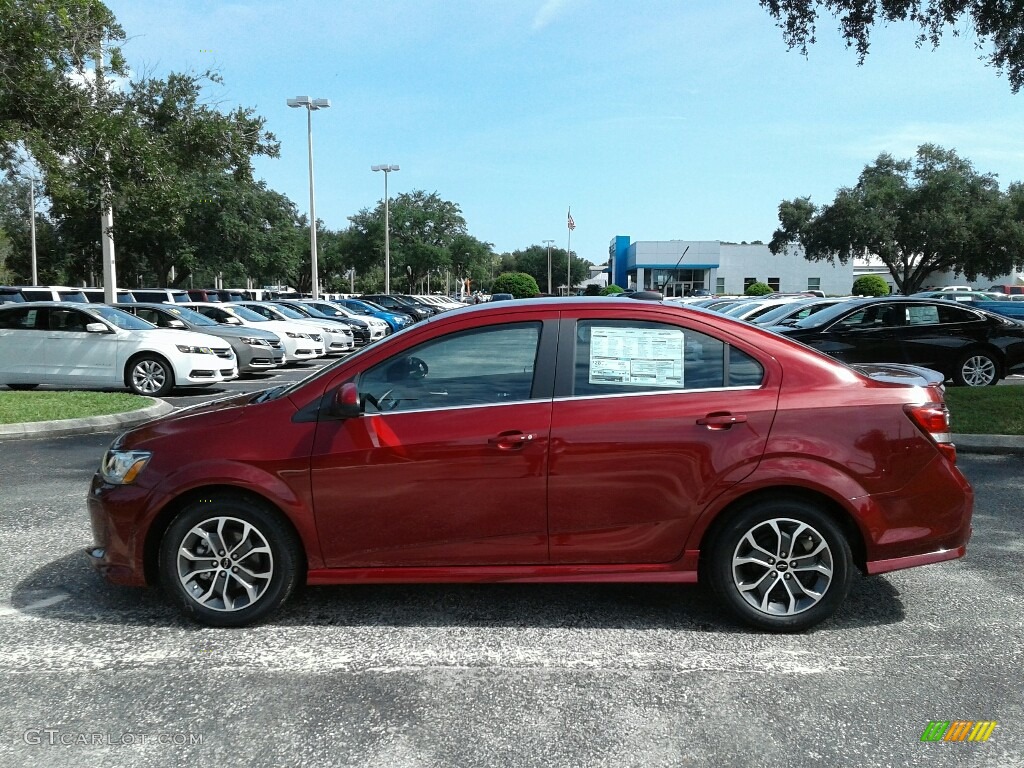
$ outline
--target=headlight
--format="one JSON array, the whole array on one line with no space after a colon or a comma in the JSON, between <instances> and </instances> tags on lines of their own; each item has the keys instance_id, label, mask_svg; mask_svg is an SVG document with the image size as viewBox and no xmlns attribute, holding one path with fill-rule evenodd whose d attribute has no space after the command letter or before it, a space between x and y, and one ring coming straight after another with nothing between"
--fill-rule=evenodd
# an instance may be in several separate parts
<instances>
[{"instance_id":1,"label":"headlight","mask_svg":"<svg viewBox=\"0 0 1024 768\"><path fill-rule=\"evenodd\" d=\"M239 341L242 343L252 345L258 345L262 346L264 345L268 345L268 341L262 338L248 337L239 337Z\"/></svg>"},{"instance_id":2,"label":"headlight","mask_svg":"<svg viewBox=\"0 0 1024 768\"><path fill-rule=\"evenodd\" d=\"M206 354L213 354L212 348L206 347L196 346L180 345L181 344L175 346L181 353Z\"/></svg>"},{"instance_id":3,"label":"headlight","mask_svg":"<svg viewBox=\"0 0 1024 768\"><path fill-rule=\"evenodd\" d=\"M120 485L125 485L133 483L150 459L152 455L150 451L109 449L104 456L101 463L100 472L103 480L109 484Z\"/></svg>"},{"instance_id":4,"label":"headlight","mask_svg":"<svg viewBox=\"0 0 1024 768\"><path fill-rule=\"evenodd\" d=\"M307 334L303 333L290 332L286 331L286 335L291 338L304 338L306 339L311 338Z\"/></svg>"}]
</instances>

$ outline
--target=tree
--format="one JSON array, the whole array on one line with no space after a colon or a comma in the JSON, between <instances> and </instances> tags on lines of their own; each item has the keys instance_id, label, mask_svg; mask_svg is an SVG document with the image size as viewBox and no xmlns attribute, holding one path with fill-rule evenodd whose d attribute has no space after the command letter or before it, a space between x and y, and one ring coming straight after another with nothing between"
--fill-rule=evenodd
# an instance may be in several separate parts
<instances>
[{"instance_id":1,"label":"tree","mask_svg":"<svg viewBox=\"0 0 1024 768\"><path fill-rule=\"evenodd\" d=\"M516 298L532 298L537 296L540 292L536 281L532 276L525 273L510 272L501 274L494 280L492 287L492 293L510 293Z\"/></svg>"},{"instance_id":2,"label":"tree","mask_svg":"<svg viewBox=\"0 0 1024 768\"><path fill-rule=\"evenodd\" d=\"M745 295L754 297L767 295L773 292L770 286L765 283L757 281L750 284L744 291Z\"/></svg>"},{"instance_id":3,"label":"tree","mask_svg":"<svg viewBox=\"0 0 1024 768\"><path fill-rule=\"evenodd\" d=\"M889 294L889 289L888 285L883 278L878 275L870 274L858 277L854 282L852 288L852 294L862 296L875 296L873 297L885 296Z\"/></svg>"},{"instance_id":4,"label":"tree","mask_svg":"<svg viewBox=\"0 0 1024 768\"><path fill-rule=\"evenodd\" d=\"M863 62L869 50L870 34L875 25L909 21L919 28L918 45L928 42L936 48L947 28L956 37L964 28L977 39L979 48L986 42L993 47L987 58L990 65L1006 73L1013 93L1017 93L1024 83L1024 19L1019 2L1001 2L997 0L759 0L761 4L777 22L790 49L797 48L806 56L808 46L816 41L816 26L819 9L836 17L840 23L840 33L849 46L856 47L859 63Z\"/></svg>"},{"instance_id":5,"label":"tree","mask_svg":"<svg viewBox=\"0 0 1024 768\"><path fill-rule=\"evenodd\" d=\"M98 253L99 190L108 179L115 213L114 235L120 272L160 284L181 284L196 272L210 277L227 272L234 279L257 272L271 260L293 261L298 241L293 232L280 236L279 227L294 231L298 225L294 204L252 178L253 155L278 156L278 144L272 134L263 131L265 120L241 106L226 114L202 101L203 84L221 82L215 73L173 73L165 79L143 79L132 83L126 92L107 97L117 106L102 129L112 149L109 160L98 160L95 146L75 145L65 161L46 165L46 183L67 253L76 255L72 266L75 279L85 279ZM289 245L282 253L282 239Z\"/></svg>"},{"instance_id":6,"label":"tree","mask_svg":"<svg viewBox=\"0 0 1024 768\"><path fill-rule=\"evenodd\" d=\"M543 245L531 245L524 249L501 255L501 270L508 272L521 272L532 275L539 286L543 286L545 293L548 285L548 247ZM565 284L567 264L567 253L566 249L550 248L551 257L552 289L556 292L558 287ZM578 285L590 277L589 262L579 257L574 253L569 266L572 287Z\"/></svg>"},{"instance_id":7,"label":"tree","mask_svg":"<svg viewBox=\"0 0 1024 768\"><path fill-rule=\"evenodd\" d=\"M612 283L599 290L600 295L604 295L605 296L623 293L624 289L616 284Z\"/></svg>"},{"instance_id":8,"label":"tree","mask_svg":"<svg viewBox=\"0 0 1024 768\"><path fill-rule=\"evenodd\" d=\"M833 203L817 207L806 197L782 202L779 207L779 223L769 247L777 255L795 244L802 246L807 260L846 264L851 259L867 255L879 258L888 268L898 289L905 294L916 292L931 272L961 272L971 281L982 275L992 278L1011 271L1024 263L1024 191L1018 183L1002 194L993 175L977 173L968 161L947 150L927 143L918 148L915 159L898 160L885 153L872 164L864 168L855 187L840 188Z\"/></svg>"},{"instance_id":9,"label":"tree","mask_svg":"<svg viewBox=\"0 0 1024 768\"><path fill-rule=\"evenodd\" d=\"M126 66L118 48L112 44L123 39L124 34L111 11L99 0L0 0L0 154L9 168L17 145L23 142L35 157L55 159L67 155L70 147L80 142L81 135L109 113L105 105L97 102L94 91L84 86L83 74L103 44L112 74L126 75Z\"/></svg>"},{"instance_id":10,"label":"tree","mask_svg":"<svg viewBox=\"0 0 1024 768\"><path fill-rule=\"evenodd\" d=\"M457 204L440 198L438 194L416 190L395 196L389 204L391 282L412 285L425 281L428 274L439 275L448 272L456 279L468 278L479 283L490 274L491 246L469 235L466 223ZM364 209L349 218L350 226L343 240L345 264L356 267L357 273L366 272L384 262L384 204L381 200L374 210Z\"/></svg>"}]
</instances>

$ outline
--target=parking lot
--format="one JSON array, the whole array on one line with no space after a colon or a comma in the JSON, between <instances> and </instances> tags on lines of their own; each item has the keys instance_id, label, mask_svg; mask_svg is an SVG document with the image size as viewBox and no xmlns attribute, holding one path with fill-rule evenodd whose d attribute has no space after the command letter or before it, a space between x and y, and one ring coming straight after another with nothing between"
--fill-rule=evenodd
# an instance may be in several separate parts
<instances>
[{"instance_id":1,"label":"parking lot","mask_svg":"<svg viewBox=\"0 0 1024 768\"><path fill-rule=\"evenodd\" d=\"M437 585L310 588L267 623L236 631L201 628L183 620L158 591L112 587L90 571L80 551L92 541L83 501L88 481L113 434L22 441L0 454L4 491L0 525L8 565L0 573L0 667L8 684L0 711L0 766L241 765L531 766L836 765L1023 765L1024 582L1019 564L1024 535L1019 503L1024 487L1019 456L961 456L961 463L977 491L974 538L964 560L855 581L850 598L834 620L805 635L767 635L737 626L702 589L672 585ZM998 725L985 743L921 742L922 731L935 720L996 721ZM175 405L298 378L317 366L311 363L264 378L232 382L214 393L173 395Z\"/></svg>"}]
</instances>

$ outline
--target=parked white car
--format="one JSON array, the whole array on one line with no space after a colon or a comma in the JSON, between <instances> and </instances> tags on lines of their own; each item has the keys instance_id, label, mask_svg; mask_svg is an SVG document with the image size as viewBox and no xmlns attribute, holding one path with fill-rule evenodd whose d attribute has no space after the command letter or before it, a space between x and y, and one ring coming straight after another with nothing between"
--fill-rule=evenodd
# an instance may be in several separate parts
<instances>
[{"instance_id":1,"label":"parked white car","mask_svg":"<svg viewBox=\"0 0 1024 768\"><path fill-rule=\"evenodd\" d=\"M325 355L325 345L321 335L310 328L296 323L270 320L255 312L244 307L231 304L207 302L193 302L184 305L222 324L260 328L273 332L282 340L285 353L284 360L285 364L314 359Z\"/></svg>"},{"instance_id":2,"label":"parked white car","mask_svg":"<svg viewBox=\"0 0 1024 768\"><path fill-rule=\"evenodd\" d=\"M309 333L318 333L322 337L327 354L340 354L352 352L355 347L354 336L352 330L341 323L320 321L314 318L309 318L288 307L270 302L235 302L231 306L239 306L252 311L270 320L296 323L307 327Z\"/></svg>"},{"instance_id":3,"label":"parked white car","mask_svg":"<svg viewBox=\"0 0 1024 768\"><path fill-rule=\"evenodd\" d=\"M176 387L198 387L209 386L236 378L238 374L236 355L226 341L205 334L182 331L172 335L137 317L106 305L65 302L30 302L0 306L0 382L12 389L30 389L43 384L89 388L126 386L136 394L159 397L167 395Z\"/></svg>"}]
</instances>

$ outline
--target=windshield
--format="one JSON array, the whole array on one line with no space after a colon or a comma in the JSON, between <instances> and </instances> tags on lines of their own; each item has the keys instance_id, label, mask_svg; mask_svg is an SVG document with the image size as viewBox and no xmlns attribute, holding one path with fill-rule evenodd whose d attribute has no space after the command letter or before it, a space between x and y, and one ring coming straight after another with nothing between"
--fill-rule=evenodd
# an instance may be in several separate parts
<instances>
[{"instance_id":1,"label":"windshield","mask_svg":"<svg viewBox=\"0 0 1024 768\"><path fill-rule=\"evenodd\" d=\"M865 300L854 300L838 303L814 313L792 324L793 326L798 328L815 327L826 324L839 317L845 314L852 309L860 306L866 301L870 301L870 299Z\"/></svg>"},{"instance_id":2,"label":"windshield","mask_svg":"<svg viewBox=\"0 0 1024 768\"><path fill-rule=\"evenodd\" d=\"M213 327L217 327L218 323L195 311L186 307L182 307L169 305L165 305L160 308L196 326Z\"/></svg>"},{"instance_id":3,"label":"windshield","mask_svg":"<svg viewBox=\"0 0 1024 768\"><path fill-rule=\"evenodd\" d=\"M372 316L373 312L368 307L362 306L358 303L354 302L346 302L344 306L352 312L359 315L368 315Z\"/></svg>"},{"instance_id":4,"label":"windshield","mask_svg":"<svg viewBox=\"0 0 1024 768\"><path fill-rule=\"evenodd\" d=\"M268 308L290 319L303 320L308 318L308 316L288 306L277 304L275 304Z\"/></svg>"},{"instance_id":5,"label":"windshield","mask_svg":"<svg viewBox=\"0 0 1024 768\"><path fill-rule=\"evenodd\" d=\"M156 328L156 326L125 311L104 305L98 305L94 304L90 306L90 310L101 317L108 322L117 327L126 330L150 330Z\"/></svg>"},{"instance_id":6,"label":"windshield","mask_svg":"<svg viewBox=\"0 0 1024 768\"><path fill-rule=\"evenodd\" d=\"M231 312L241 319L252 322L267 322L271 320L246 307L235 305L228 308Z\"/></svg>"}]
</instances>

